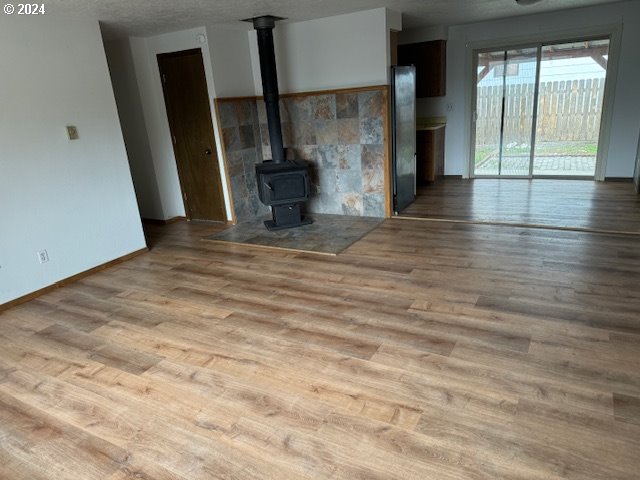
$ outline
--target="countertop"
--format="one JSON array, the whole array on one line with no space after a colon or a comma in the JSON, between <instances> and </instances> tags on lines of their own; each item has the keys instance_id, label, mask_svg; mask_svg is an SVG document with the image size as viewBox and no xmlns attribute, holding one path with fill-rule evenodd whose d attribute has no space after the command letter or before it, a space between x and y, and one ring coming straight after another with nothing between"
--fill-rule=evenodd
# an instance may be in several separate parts
<instances>
[{"instance_id":1,"label":"countertop","mask_svg":"<svg viewBox=\"0 0 640 480\"><path fill-rule=\"evenodd\" d=\"M416 130L436 130L442 128L446 126L446 117L417 117L416 122Z\"/></svg>"}]
</instances>

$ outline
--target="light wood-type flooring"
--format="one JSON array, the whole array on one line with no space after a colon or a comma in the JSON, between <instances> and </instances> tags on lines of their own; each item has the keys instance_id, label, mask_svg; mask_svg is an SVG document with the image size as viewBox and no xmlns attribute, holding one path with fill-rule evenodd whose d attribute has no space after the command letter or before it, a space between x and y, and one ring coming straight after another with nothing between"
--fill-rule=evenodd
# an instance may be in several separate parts
<instances>
[{"instance_id":1,"label":"light wood-type flooring","mask_svg":"<svg viewBox=\"0 0 640 480\"><path fill-rule=\"evenodd\" d=\"M201 240L221 227L181 223L147 228L152 251L0 314L0 476L3 480L392 479L638 479L640 475L640 244L635 236L391 219L336 257L256 249Z\"/></svg>"},{"instance_id":2,"label":"light wood-type flooring","mask_svg":"<svg viewBox=\"0 0 640 480\"><path fill-rule=\"evenodd\" d=\"M584 180L540 179L529 180L517 179L460 179L442 178L430 185L418 188L417 200L400 214L404 217L411 217L463 221L556 227L611 232L623 232L640 234L640 195L636 194L633 182L599 182Z\"/></svg>"}]
</instances>

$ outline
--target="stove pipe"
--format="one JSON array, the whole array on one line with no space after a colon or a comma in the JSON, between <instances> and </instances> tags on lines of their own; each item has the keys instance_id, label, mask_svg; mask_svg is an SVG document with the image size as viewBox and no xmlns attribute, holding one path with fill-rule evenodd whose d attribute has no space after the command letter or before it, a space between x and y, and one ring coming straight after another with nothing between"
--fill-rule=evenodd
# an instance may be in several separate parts
<instances>
[{"instance_id":1,"label":"stove pipe","mask_svg":"<svg viewBox=\"0 0 640 480\"><path fill-rule=\"evenodd\" d=\"M256 29L264 99L266 108L266 112L273 163L282 163L286 160L283 145L279 104L279 95L273 37L273 30L276 20L280 20L281 18L268 15L252 18L254 28Z\"/></svg>"}]
</instances>

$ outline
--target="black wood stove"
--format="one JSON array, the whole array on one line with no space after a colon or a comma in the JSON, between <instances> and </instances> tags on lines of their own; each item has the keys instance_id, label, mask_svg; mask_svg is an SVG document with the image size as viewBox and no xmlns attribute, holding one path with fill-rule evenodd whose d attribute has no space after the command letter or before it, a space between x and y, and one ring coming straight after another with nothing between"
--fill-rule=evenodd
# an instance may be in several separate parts
<instances>
[{"instance_id":1,"label":"black wood stove","mask_svg":"<svg viewBox=\"0 0 640 480\"><path fill-rule=\"evenodd\" d=\"M256 165L256 174L259 197L262 203L272 208L272 220L265 221L265 225L268 230L275 230L300 226L310 224L312 220L302 217L302 205L309 199L310 187L308 168L299 162L285 160L282 136L279 103L279 95L273 38L273 29L277 20L282 18L271 16L260 16L249 20L253 23L257 35L263 90L272 156L272 160Z\"/></svg>"}]
</instances>

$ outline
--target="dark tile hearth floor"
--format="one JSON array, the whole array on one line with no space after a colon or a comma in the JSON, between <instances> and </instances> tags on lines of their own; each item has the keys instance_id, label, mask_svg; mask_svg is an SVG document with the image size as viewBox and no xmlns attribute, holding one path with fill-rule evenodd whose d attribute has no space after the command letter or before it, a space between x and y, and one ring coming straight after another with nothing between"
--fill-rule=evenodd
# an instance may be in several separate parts
<instances>
[{"instance_id":1,"label":"dark tile hearth floor","mask_svg":"<svg viewBox=\"0 0 640 480\"><path fill-rule=\"evenodd\" d=\"M305 226L271 232L265 228L263 221L271 218L269 216L237 224L204 239L210 240L276 248L336 255L366 235L384 220L380 218L363 217L323 214L309 214L314 223Z\"/></svg>"}]
</instances>

